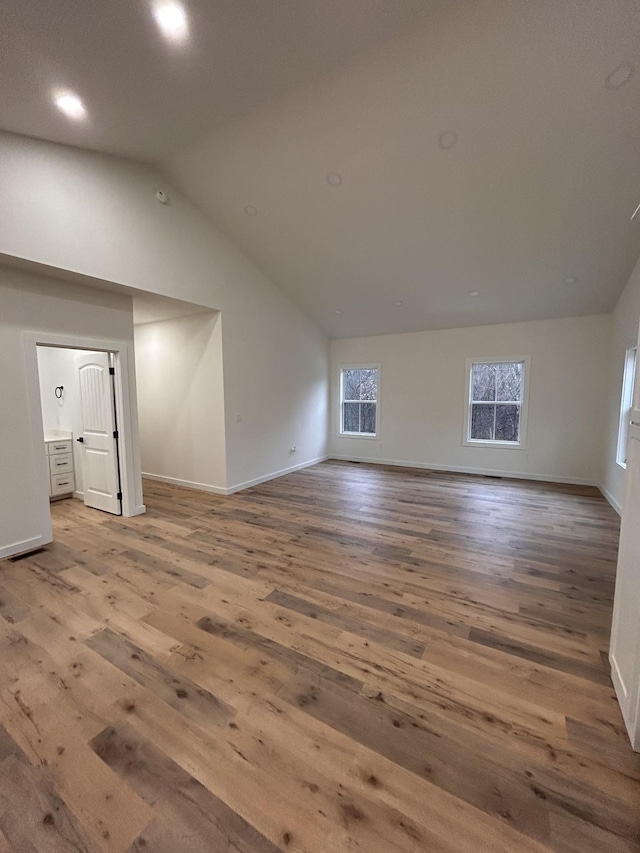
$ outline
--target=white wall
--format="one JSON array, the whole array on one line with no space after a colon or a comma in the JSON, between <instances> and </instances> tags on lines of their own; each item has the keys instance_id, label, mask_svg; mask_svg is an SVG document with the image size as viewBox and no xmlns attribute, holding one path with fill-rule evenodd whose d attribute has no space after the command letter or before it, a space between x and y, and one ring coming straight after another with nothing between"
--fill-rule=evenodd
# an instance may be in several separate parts
<instances>
[{"instance_id":1,"label":"white wall","mask_svg":"<svg viewBox=\"0 0 640 853\"><path fill-rule=\"evenodd\" d=\"M599 316L542 321L333 341L331 348L332 405L330 450L331 456L473 472L483 472L567 482L595 483L599 480L604 413L600 402L605 394L610 336L610 316ZM465 406L466 358L517 358L531 356L527 449L467 447L462 444ZM378 439L361 439L338 436L338 366L369 362L381 363Z\"/></svg>"},{"instance_id":2,"label":"white wall","mask_svg":"<svg viewBox=\"0 0 640 853\"><path fill-rule=\"evenodd\" d=\"M612 317L612 342L608 362L608 397L607 401L601 488L603 492L618 512L622 512L626 472L616 461L623 377L626 350L638 344L638 334L640 318L640 260L634 270L630 279L617 304Z\"/></svg>"},{"instance_id":3,"label":"white wall","mask_svg":"<svg viewBox=\"0 0 640 853\"><path fill-rule=\"evenodd\" d=\"M34 447L31 428L32 419L41 419L40 405L35 412L30 407L27 379L27 363L24 332L36 332L117 341L128 347L133 358L133 324L131 298L37 277L0 267L0 398L4 403L0 421L0 557L41 544L45 520L49 512L43 449ZM132 454L137 472L135 502L142 504L136 424L134 426Z\"/></svg>"},{"instance_id":4,"label":"white wall","mask_svg":"<svg viewBox=\"0 0 640 853\"><path fill-rule=\"evenodd\" d=\"M59 430L70 431L76 437L82 434L83 428L80 397L79 374L75 359L76 351L62 348L39 346L37 349L43 423L45 432ZM81 445L73 441L75 477L75 491L81 496L83 491ZM63 386L62 398L56 398L54 391L57 386Z\"/></svg>"},{"instance_id":5,"label":"white wall","mask_svg":"<svg viewBox=\"0 0 640 853\"><path fill-rule=\"evenodd\" d=\"M220 310L223 329L227 487L234 487L316 459L326 454L328 390L327 385L328 344L326 338L279 289L268 280L152 167L117 158L0 132L0 253ZM154 197L159 186L168 191L172 203L163 207ZM288 451L296 443L295 463Z\"/></svg>"},{"instance_id":6,"label":"white wall","mask_svg":"<svg viewBox=\"0 0 640 853\"><path fill-rule=\"evenodd\" d=\"M45 432L62 429L60 423L63 412L68 415L73 406L72 402L73 396L66 393L69 385L61 380L62 371L65 371L64 379L67 379L65 367L59 358L59 353L66 357L67 351L51 347L45 347L37 346L38 369L40 383L42 414L43 425ZM55 397L55 388L60 385L64 385L65 389L64 397L59 398Z\"/></svg>"},{"instance_id":7,"label":"white wall","mask_svg":"<svg viewBox=\"0 0 640 853\"><path fill-rule=\"evenodd\" d=\"M226 489L225 431L221 325L220 314L212 312L134 326L139 421L142 468L145 475L220 492Z\"/></svg>"}]
</instances>

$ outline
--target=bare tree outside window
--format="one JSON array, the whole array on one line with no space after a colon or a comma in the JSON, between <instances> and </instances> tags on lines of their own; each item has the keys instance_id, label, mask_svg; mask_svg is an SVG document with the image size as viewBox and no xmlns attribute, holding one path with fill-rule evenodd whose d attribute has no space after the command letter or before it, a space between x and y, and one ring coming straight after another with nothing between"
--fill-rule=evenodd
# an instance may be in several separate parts
<instances>
[{"instance_id":1,"label":"bare tree outside window","mask_svg":"<svg viewBox=\"0 0 640 853\"><path fill-rule=\"evenodd\" d=\"M524 379L524 362L513 362L497 363L488 363L473 363L471 369L469 436L470 441L487 441L519 443L520 437Z\"/></svg>"},{"instance_id":2,"label":"bare tree outside window","mask_svg":"<svg viewBox=\"0 0 640 853\"><path fill-rule=\"evenodd\" d=\"M376 435L378 382L378 368L343 368L341 374L341 433L349 434Z\"/></svg>"}]
</instances>

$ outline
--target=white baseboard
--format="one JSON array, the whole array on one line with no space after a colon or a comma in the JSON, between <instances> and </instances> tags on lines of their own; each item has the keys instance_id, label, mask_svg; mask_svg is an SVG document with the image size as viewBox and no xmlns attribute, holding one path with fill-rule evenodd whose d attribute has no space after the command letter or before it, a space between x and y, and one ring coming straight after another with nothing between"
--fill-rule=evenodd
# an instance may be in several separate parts
<instances>
[{"instance_id":1,"label":"white baseboard","mask_svg":"<svg viewBox=\"0 0 640 853\"><path fill-rule=\"evenodd\" d=\"M75 499L84 500L84 493L81 491L77 491L77 490L73 492L73 496Z\"/></svg>"},{"instance_id":2,"label":"white baseboard","mask_svg":"<svg viewBox=\"0 0 640 853\"><path fill-rule=\"evenodd\" d=\"M607 501L617 513L622 518L622 507L619 502L615 499L608 489L598 482L597 486Z\"/></svg>"},{"instance_id":3,"label":"white baseboard","mask_svg":"<svg viewBox=\"0 0 640 853\"><path fill-rule=\"evenodd\" d=\"M528 480L572 485L593 486L600 488L595 480L579 478L527 473L480 468L401 461L386 459L361 457L331 454L329 458L341 461L360 462L364 463L430 470L445 472Z\"/></svg>"},{"instance_id":4,"label":"white baseboard","mask_svg":"<svg viewBox=\"0 0 640 853\"><path fill-rule=\"evenodd\" d=\"M636 752L640 752L640 730L636 716L637 712L634 706L635 700L628 694L617 663L613 654L609 654L609 659L611 667L611 676L618 703L629 738L632 747Z\"/></svg>"},{"instance_id":5,"label":"white baseboard","mask_svg":"<svg viewBox=\"0 0 640 853\"><path fill-rule=\"evenodd\" d=\"M0 548L0 559L7 558L38 549L51 542L51 538L47 538L42 535L16 542Z\"/></svg>"},{"instance_id":6,"label":"white baseboard","mask_svg":"<svg viewBox=\"0 0 640 853\"><path fill-rule=\"evenodd\" d=\"M150 480L178 486L185 488L217 494L224 495L228 493L227 489L223 487L191 481L160 475L144 472L142 472L142 477Z\"/></svg>"},{"instance_id":7,"label":"white baseboard","mask_svg":"<svg viewBox=\"0 0 640 853\"><path fill-rule=\"evenodd\" d=\"M327 460L329 456L323 456L312 460L247 481L228 487L224 487L191 481L143 472L141 477L156 481L179 486L190 489L222 495L230 495L245 489L317 464Z\"/></svg>"},{"instance_id":8,"label":"white baseboard","mask_svg":"<svg viewBox=\"0 0 640 853\"><path fill-rule=\"evenodd\" d=\"M573 485L594 486L600 489L617 511L616 506L596 481L588 479L516 472L509 471L423 463L364 457L330 454L244 482L228 487L223 487L143 472L142 476L151 480L221 495L229 495L245 489L320 463L329 459L342 461L394 466L446 472L499 477Z\"/></svg>"},{"instance_id":9,"label":"white baseboard","mask_svg":"<svg viewBox=\"0 0 640 853\"><path fill-rule=\"evenodd\" d=\"M229 487L226 491L226 494L232 494L245 489L268 481L315 465L325 461L331 457L323 456L285 469L280 470L264 476Z\"/></svg>"},{"instance_id":10,"label":"white baseboard","mask_svg":"<svg viewBox=\"0 0 640 853\"><path fill-rule=\"evenodd\" d=\"M614 656L611 652L609 655L609 659L611 670L611 677L621 709L626 706L627 692L623 681L621 677L618 665ZM624 711L621 711L624 715Z\"/></svg>"},{"instance_id":11,"label":"white baseboard","mask_svg":"<svg viewBox=\"0 0 640 853\"><path fill-rule=\"evenodd\" d=\"M146 505L142 504L143 505L138 505L134 507L134 509L125 517L132 517L146 513Z\"/></svg>"}]
</instances>

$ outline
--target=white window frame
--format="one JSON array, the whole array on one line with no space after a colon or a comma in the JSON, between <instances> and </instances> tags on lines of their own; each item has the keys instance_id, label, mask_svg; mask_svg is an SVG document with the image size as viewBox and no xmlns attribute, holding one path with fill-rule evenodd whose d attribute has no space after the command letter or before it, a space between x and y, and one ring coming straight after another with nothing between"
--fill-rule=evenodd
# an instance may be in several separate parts
<instances>
[{"instance_id":1,"label":"white window frame","mask_svg":"<svg viewBox=\"0 0 640 853\"><path fill-rule=\"evenodd\" d=\"M337 435L341 438L363 439L365 440L378 439L380 434L380 410L381 388L381 368L379 363L346 363L338 366L338 424ZM343 419L342 415L343 407L343 371L348 370L361 370L364 369L373 369L377 370L377 397L375 401L368 401L376 403L376 433L363 433L347 432L343 431Z\"/></svg>"},{"instance_id":2,"label":"white window frame","mask_svg":"<svg viewBox=\"0 0 640 853\"><path fill-rule=\"evenodd\" d=\"M626 470L627 466L627 452L629 429L629 423L633 406L634 388L636 371L637 345L626 349L625 354L618 434L616 453L616 461L619 466Z\"/></svg>"},{"instance_id":3,"label":"white window frame","mask_svg":"<svg viewBox=\"0 0 640 853\"><path fill-rule=\"evenodd\" d=\"M531 356L494 358L480 357L466 359L465 408L462 445L469 447L477 447L501 449L509 449L517 451L527 450L528 403L531 365ZM472 384L471 379L473 366L477 364L502 364L505 363L523 363L523 376L522 399L520 407L519 442L498 441L489 439L470 439L472 400Z\"/></svg>"}]
</instances>

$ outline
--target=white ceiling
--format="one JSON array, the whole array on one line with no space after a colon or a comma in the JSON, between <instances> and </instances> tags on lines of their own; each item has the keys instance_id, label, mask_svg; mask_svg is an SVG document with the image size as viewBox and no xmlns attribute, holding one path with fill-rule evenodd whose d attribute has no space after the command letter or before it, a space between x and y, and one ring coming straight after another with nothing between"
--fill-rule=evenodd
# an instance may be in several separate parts
<instances>
[{"instance_id":1,"label":"white ceiling","mask_svg":"<svg viewBox=\"0 0 640 853\"><path fill-rule=\"evenodd\" d=\"M0 123L5 129L158 161L226 234L333 338L609 312L640 253L640 222L629 219L640 198L640 4L635 0L414 0L186 0L196 38L179 52L162 43L144 2L4 0L0 50L0 74L9 83L0 94ZM72 85L85 100L91 117L86 125L73 124L55 113L47 98L51 85ZM638 66L625 87L607 88L606 78L621 62ZM437 139L446 130L457 134L456 146L442 150ZM327 174L342 175L341 187L328 186Z\"/></svg>"},{"instance_id":2,"label":"white ceiling","mask_svg":"<svg viewBox=\"0 0 640 853\"><path fill-rule=\"evenodd\" d=\"M169 153L206 131L238 118L259 104L302 85L309 78L332 69L354 53L366 49L425 18L430 0L182 0L188 11L191 37L185 47L168 44L157 28L151 11L158 0L2 0L0 22L0 124L4 130L152 161ZM55 88L73 89L87 105L91 120L84 124L72 124L54 108L50 95Z\"/></svg>"}]
</instances>

